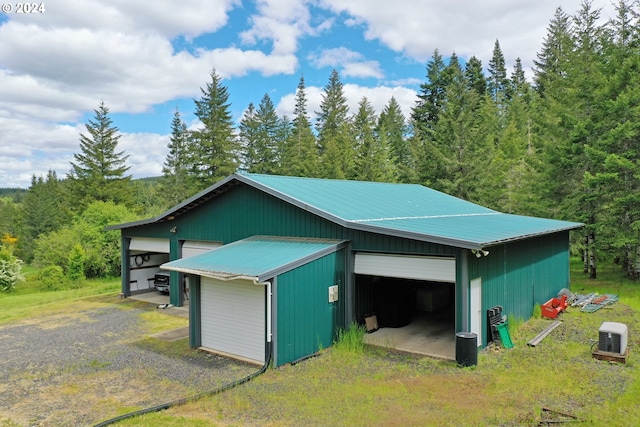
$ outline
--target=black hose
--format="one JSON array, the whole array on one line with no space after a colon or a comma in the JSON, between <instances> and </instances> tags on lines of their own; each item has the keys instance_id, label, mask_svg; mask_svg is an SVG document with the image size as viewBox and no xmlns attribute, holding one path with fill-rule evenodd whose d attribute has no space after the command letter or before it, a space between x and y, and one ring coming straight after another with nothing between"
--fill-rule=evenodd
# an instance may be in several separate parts
<instances>
[{"instance_id":1,"label":"black hose","mask_svg":"<svg viewBox=\"0 0 640 427\"><path fill-rule=\"evenodd\" d=\"M142 415L167 409L171 407L180 405L208 396L212 396L236 387L245 383L262 374L267 370L271 360L271 344L269 341L266 345L266 361L261 369L241 379L222 386L216 389L207 391L193 396L181 399L128 413L106 420L95 425L94 427L102 427L110 425L122 420Z\"/></svg>"}]
</instances>

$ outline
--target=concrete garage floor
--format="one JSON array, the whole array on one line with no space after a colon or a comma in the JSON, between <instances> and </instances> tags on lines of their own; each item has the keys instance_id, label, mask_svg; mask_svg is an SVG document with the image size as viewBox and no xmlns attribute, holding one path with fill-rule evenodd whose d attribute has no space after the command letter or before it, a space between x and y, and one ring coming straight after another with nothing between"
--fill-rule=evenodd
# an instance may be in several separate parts
<instances>
[{"instance_id":1,"label":"concrete garage floor","mask_svg":"<svg viewBox=\"0 0 640 427\"><path fill-rule=\"evenodd\" d=\"M398 328L381 328L374 332L365 334L364 340L366 344L389 348L406 352L451 360L455 360L455 346L456 342L454 322L450 313L434 312L436 313L418 312L414 317L411 323L406 326Z\"/></svg>"},{"instance_id":2,"label":"concrete garage floor","mask_svg":"<svg viewBox=\"0 0 640 427\"><path fill-rule=\"evenodd\" d=\"M169 296L168 294L161 293L157 291L152 291L143 293L131 295L128 299L150 303L158 306L165 305L170 303ZM166 309L168 314L176 315L176 316L188 318L189 308L188 301L184 301L184 305L181 307L176 307L174 306Z\"/></svg>"}]
</instances>

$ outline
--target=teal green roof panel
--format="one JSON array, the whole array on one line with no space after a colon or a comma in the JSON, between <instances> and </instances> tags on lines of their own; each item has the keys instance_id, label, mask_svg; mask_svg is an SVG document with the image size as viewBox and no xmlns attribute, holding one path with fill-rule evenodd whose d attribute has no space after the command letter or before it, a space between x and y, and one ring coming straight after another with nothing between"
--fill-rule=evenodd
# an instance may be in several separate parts
<instances>
[{"instance_id":1,"label":"teal green roof panel","mask_svg":"<svg viewBox=\"0 0 640 427\"><path fill-rule=\"evenodd\" d=\"M286 202L347 228L379 233L469 249L479 249L500 243L518 240L583 227L581 223L505 214L446 194L420 185L293 177L270 175L239 173L226 178L155 218L108 227L107 229L118 229L156 222L168 221L232 188L236 185L246 184Z\"/></svg>"},{"instance_id":2,"label":"teal green roof panel","mask_svg":"<svg viewBox=\"0 0 640 427\"><path fill-rule=\"evenodd\" d=\"M340 241L322 239L274 237L270 236L254 236L249 238L231 243L198 255L169 262L161 265L162 269L217 278L221 280L243 279L261 282L305 264L340 249L344 243Z\"/></svg>"}]
</instances>

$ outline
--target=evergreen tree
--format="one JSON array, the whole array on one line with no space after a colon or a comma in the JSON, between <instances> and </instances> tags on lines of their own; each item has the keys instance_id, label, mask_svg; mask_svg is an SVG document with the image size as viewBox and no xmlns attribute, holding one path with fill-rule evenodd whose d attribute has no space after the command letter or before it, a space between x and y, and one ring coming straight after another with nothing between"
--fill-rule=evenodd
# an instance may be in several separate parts
<instances>
[{"instance_id":1,"label":"evergreen tree","mask_svg":"<svg viewBox=\"0 0 640 427\"><path fill-rule=\"evenodd\" d=\"M178 204L192 194L193 194L195 189L189 175L187 159L187 155L190 143L190 135L186 126L177 108L171 123L171 132L170 141L168 145L169 151L164 161L162 170L163 174L163 180L161 186L161 191L166 202L165 208Z\"/></svg>"},{"instance_id":2,"label":"evergreen tree","mask_svg":"<svg viewBox=\"0 0 640 427\"><path fill-rule=\"evenodd\" d=\"M392 182L396 180L395 162L391 158L390 150L386 136L376 134L376 124L377 120L374 109L366 97L360 100L358 110L353 120L353 133L356 153L355 158L355 178L360 180L367 181Z\"/></svg>"},{"instance_id":3,"label":"evergreen tree","mask_svg":"<svg viewBox=\"0 0 640 427\"><path fill-rule=\"evenodd\" d=\"M337 71L332 70L329 81L325 87L320 106L320 111L316 112L317 118L318 143L321 157L320 165L321 177L341 179L352 177L353 171L353 161L354 153L347 114L348 110L347 100L344 94L342 82Z\"/></svg>"},{"instance_id":4,"label":"evergreen tree","mask_svg":"<svg viewBox=\"0 0 640 427\"><path fill-rule=\"evenodd\" d=\"M406 120L396 99L392 97L382 111L378 119L377 128L377 133L380 138L386 140L390 150L390 158L395 161L395 168L399 174L397 178L400 182L409 183L416 182L417 178L416 169L416 157L408 137L408 128Z\"/></svg>"},{"instance_id":5,"label":"evergreen tree","mask_svg":"<svg viewBox=\"0 0 640 427\"><path fill-rule=\"evenodd\" d=\"M301 77L296 92L296 100L291 133L286 140L283 152L282 168L282 172L286 175L309 177L315 177L319 176L318 165L318 153L315 136L311 128L311 123L307 113L307 101L304 77Z\"/></svg>"},{"instance_id":6,"label":"evergreen tree","mask_svg":"<svg viewBox=\"0 0 640 427\"><path fill-rule=\"evenodd\" d=\"M21 227L18 244L22 257L25 261L30 262L33 256L35 240L41 235L56 230L69 221L70 215L65 207L61 185L55 171L49 170L45 179L41 177L32 176L31 184L22 202L22 210Z\"/></svg>"},{"instance_id":7,"label":"evergreen tree","mask_svg":"<svg viewBox=\"0 0 640 427\"><path fill-rule=\"evenodd\" d=\"M103 101L95 111L95 118L85 125L88 135L80 134L80 153L74 154L75 162L71 162L71 170L68 176L72 200L73 209L80 211L90 203L94 201L112 201L130 206L132 205L132 194L130 189L131 175L124 175L130 168L125 165L129 156L116 151L120 136L109 115L109 110Z\"/></svg>"},{"instance_id":8,"label":"evergreen tree","mask_svg":"<svg viewBox=\"0 0 640 427\"><path fill-rule=\"evenodd\" d=\"M487 92L487 81L484 75L481 61L473 55L466 64L464 74L468 84L469 88L475 90L478 95L482 98Z\"/></svg>"},{"instance_id":9,"label":"evergreen tree","mask_svg":"<svg viewBox=\"0 0 640 427\"><path fill-rule=\"evenodd\" d=\"M411 116L414 129L420 133L429 133L437 124L440 113L445 100L446 85L444 72L446 67L442 57L437 48L427 64L426 82L420 85L420 90L418 94L418 99L412 111Z\"/></svg>"},{"instance_id":10,"label":"evergreen tree","mask_svg":"<svg viewBox=\"0 0 640 427\"><path fill-rule=\"evenodd\" d=\"M281 154L283 142L283 122L278 116L275 110L274 104L268 94L265 94L262 99L255 113L254 119L257 126L257 132L254 139L248 141L246 164L249 172L270 174L278 171L281 158Z\"/></svg>"},{"instance_id":11,"label":"evergreen tree","mask_svg":"<svg viewBox=\"0 0 640 427\"><path fill-rule=\"evenodd\" d=\"M507 77L507 73L505 63L505 59L498 40L496 40L492 54L492 57L488 65L488 92L498 107L500 113L504 110L508 96L509 81Z\"/></svg>"},{"instance_id":12,"label":"evergreen tree","mask_svg":"<svg viewBox=\"0 0 640 427\"><path fill-rule=\"evenodd\" d=\"M537 55L538 60L534 60L534 81L536 89L540 94L552 93L554 89L558 85L557 81L566 78L568 63L573 48L572 35L572 29L570 17L559 6L555 12L554 16L547 29L547 34L544 39L542 49Z\"/></svg>"},{"instance_id":13,"label":"evergreen tree","mask_svg":"<svg viewBox=\"0 0 640 427\"><path fill-rule=\"evenodd\" d=\"M191 134L191 146L189 150L188 161L190 172L194 177L197 184L197 190L201 190L235 172L238 166L239 146L235 136L233 121L228 102L229 95L226 86L222 85L220 77L214 68L210 74L211 80L201 91L202 95L199 100L195 100L195 115L202 123L202 127Z\"/></svg>"}]
</instances>

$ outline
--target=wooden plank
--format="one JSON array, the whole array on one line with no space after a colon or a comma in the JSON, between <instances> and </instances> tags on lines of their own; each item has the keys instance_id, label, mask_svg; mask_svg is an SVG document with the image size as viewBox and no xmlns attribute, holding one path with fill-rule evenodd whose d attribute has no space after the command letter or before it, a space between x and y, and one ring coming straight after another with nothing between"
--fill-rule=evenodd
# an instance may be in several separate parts
<instances>
[{"instance_id":1,"label":"wooden plank","mask_svg":"<svg viewBox=\"0 0 640 427\"><path fill-rule=\"evenodd\" d=\"M613 353L609 352L603 351L596 349L592 351L592 357L600 360L612 362L616 362L625 364L629 354L629 349L628 346L624 354Z\"/></svg>"},{"instance_id":2,"label":"wooden plank","mask_svg":"<svg viewBox=\"0 0 640 427\"><path fill-rule=\"evenodd\" d=\"M561 322L556 320L550 325L528 342L528 345L534 347L538 344L545 338L556 328L561 324Z\"/></svg>"}]
</instances>

